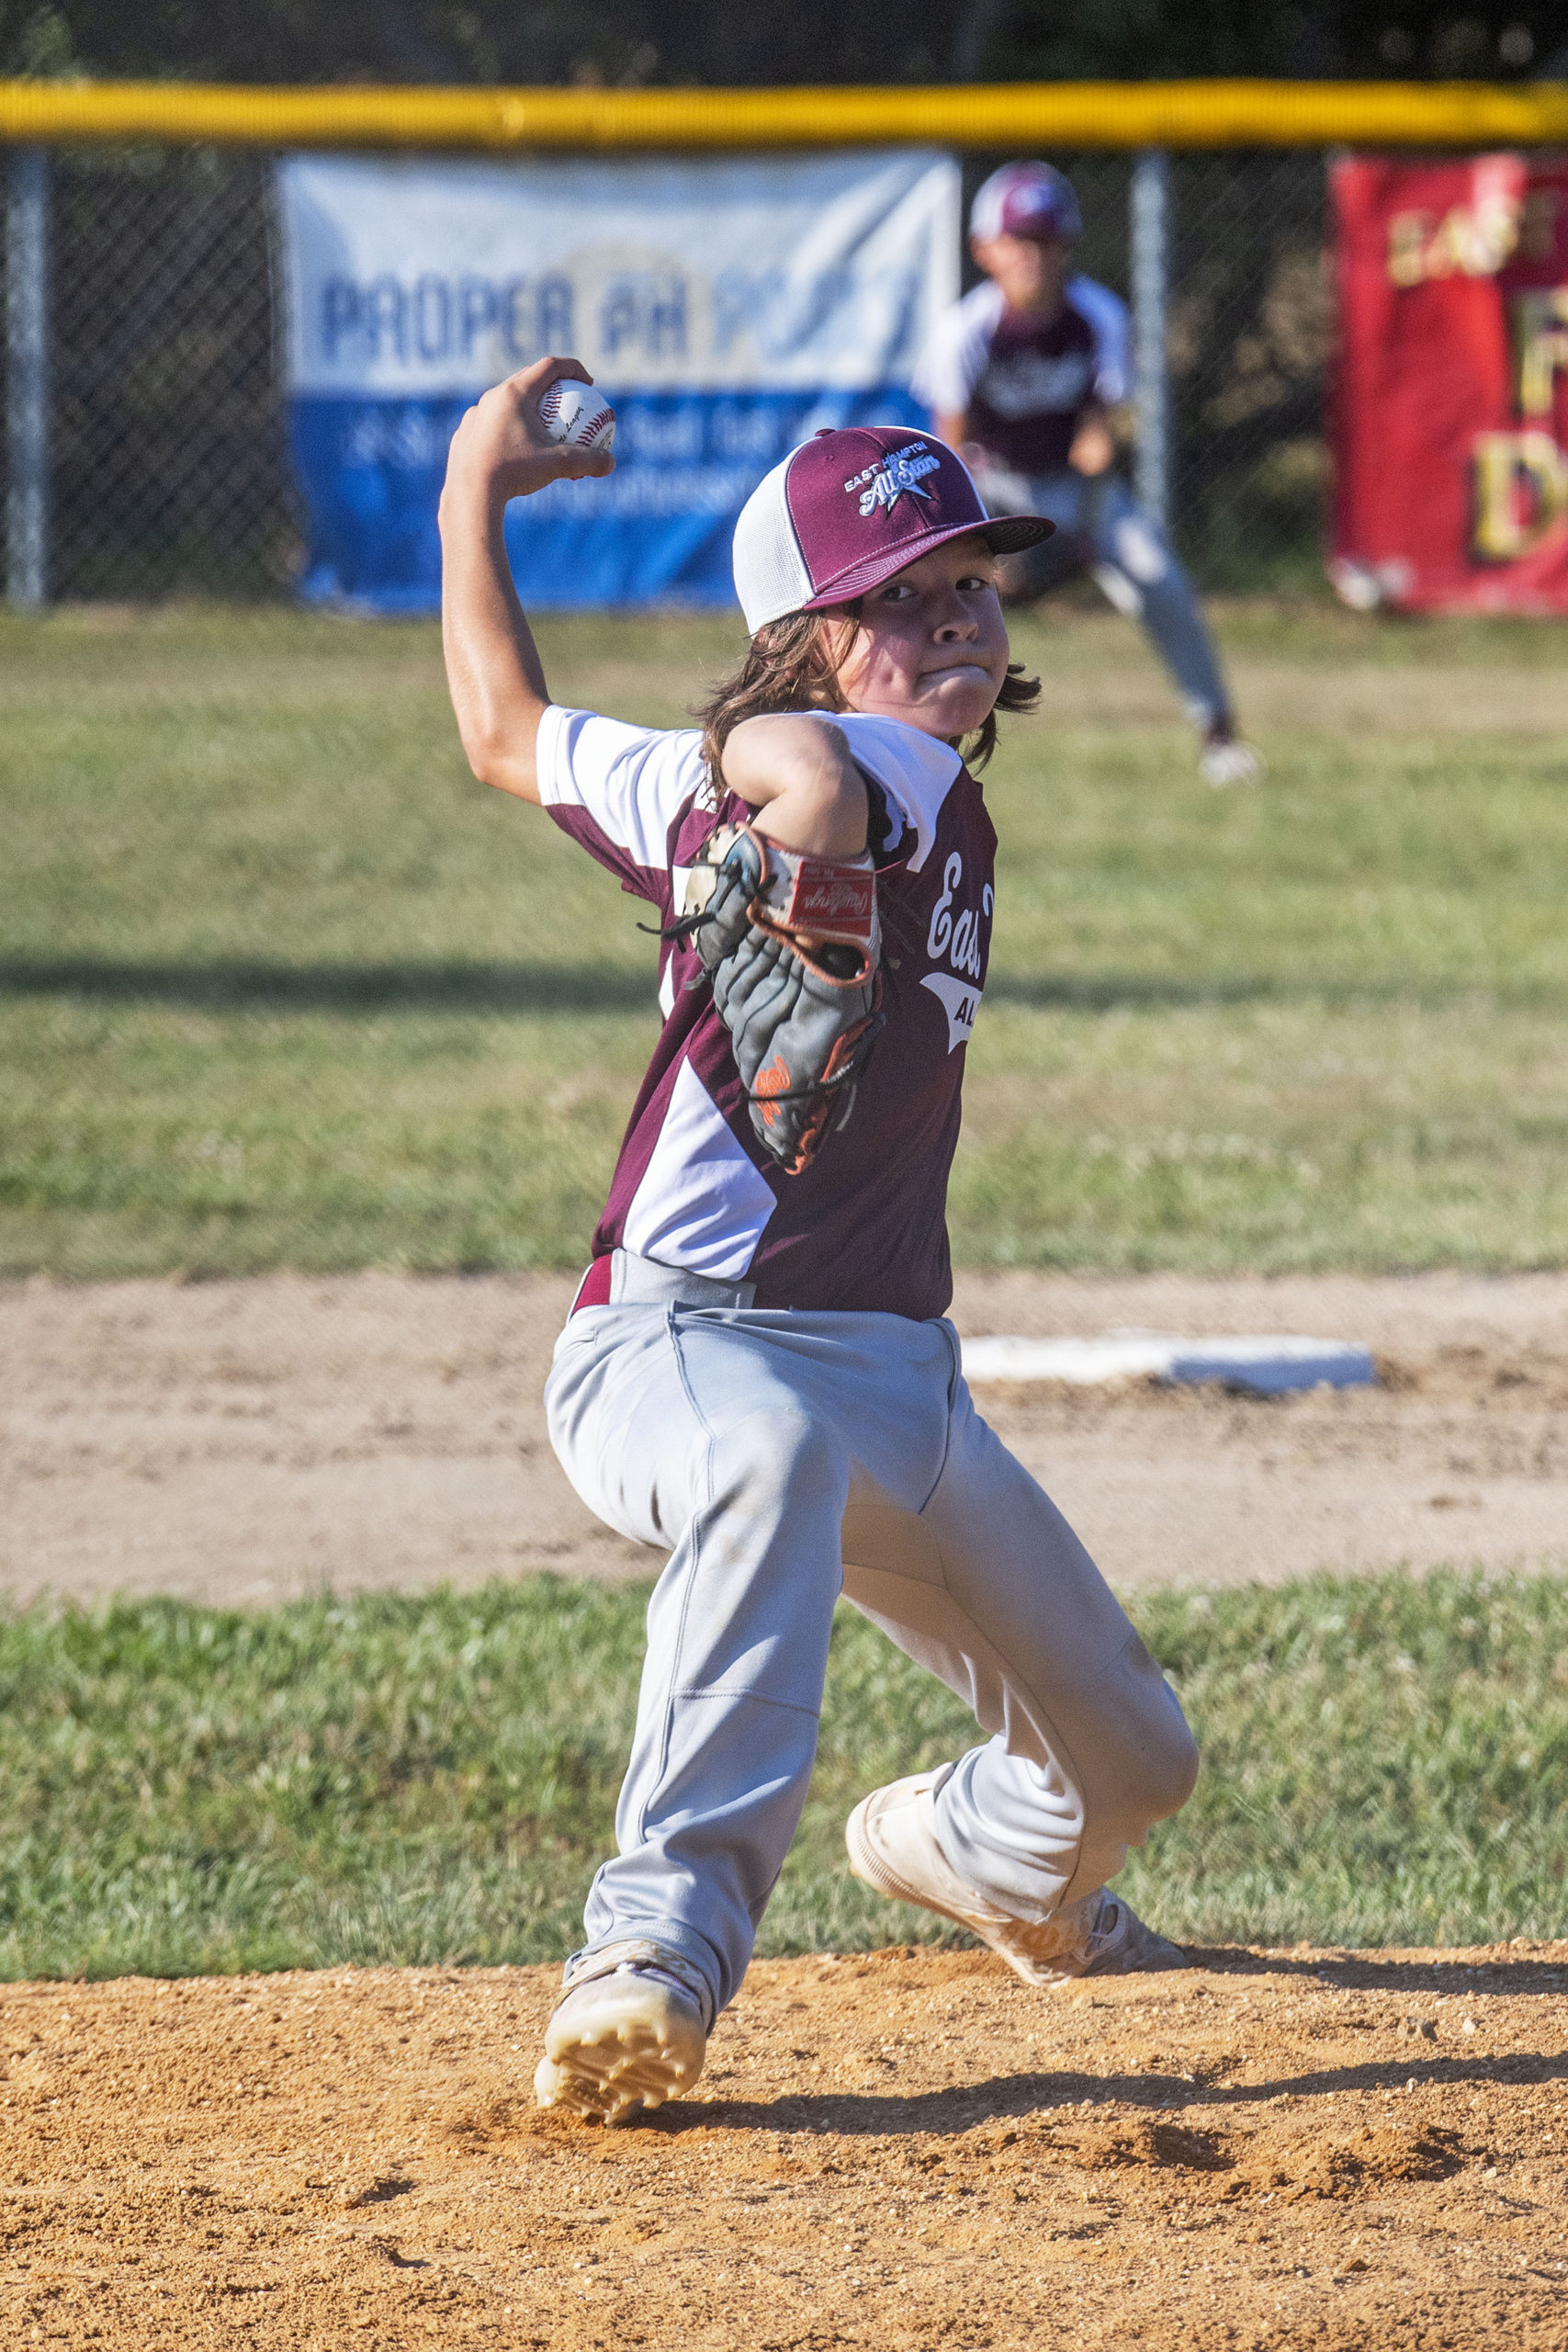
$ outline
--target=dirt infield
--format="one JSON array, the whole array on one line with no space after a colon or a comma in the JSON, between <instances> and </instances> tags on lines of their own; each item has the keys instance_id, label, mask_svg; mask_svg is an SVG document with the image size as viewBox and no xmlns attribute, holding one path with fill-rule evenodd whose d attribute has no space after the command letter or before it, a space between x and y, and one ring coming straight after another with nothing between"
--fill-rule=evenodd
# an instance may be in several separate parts
<instances>
[{"instance_id":1,"label":"dirt infield","mask_svg":"<svg viewBox=\"0 0 1568 2352\"><path fill-rule=\"evenodd\" d=\"M542 1567L592 1577L650 1573L658 1559L600 1528L572 1494L547 1448L539 1392L572 1285L558 1277L409 1278L376 1274L204 1283L1 1284L0 1592L161 1591L255 1607L311 1589L467 1585ZM982 1408L1061 1504L1116 1586L1215 1583L1448 1559L1502 1567L1568 1561L1568 1276L1233 1280L1077 1278L1018 1274L960 1277L953 1314L964 1333L1089 1334L1138 1325L1202 1334L1291 1330L1371 1344L1388 1373L1385 1386L1268 1401L1127 1384L1112 1391L986 1389Z\"/></svg>"},{"instance_id":2,"label":"dirt infield","mask_svg":"<svg viewBox=\"0 0 1568 2352\"><path fill-rule=\"evenodd\" d=\"M1192 1972L1043 1995L1021 1986L987 1955L916 1950L759 1963L716 2032L702 2095L640 2126L604 2132L536 2112L527 2089L553 1971L398 1972L8 1987L0 1992L0 2344L93 2343L110 2352L236 2344L330 2352L417 2346L794 2352L853 2343L913 2352L1045 2345L1447 2351L1568 2345L1568 1944L1432 1954L1211 1951Z\"/></svg>"}]
</instances>

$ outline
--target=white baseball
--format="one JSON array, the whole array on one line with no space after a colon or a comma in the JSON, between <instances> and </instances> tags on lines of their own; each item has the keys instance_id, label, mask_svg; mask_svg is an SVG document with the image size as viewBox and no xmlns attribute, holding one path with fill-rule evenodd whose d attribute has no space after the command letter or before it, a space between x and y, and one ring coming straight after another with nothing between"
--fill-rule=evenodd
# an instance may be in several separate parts
<instances>
[{"instance_id":1,"label":"white baseball","mask_svg":"<svg viewBox=\"0 0 1568 2352\"><path fill-rule=\"evenodd\" d=\"M560 379L549 386L540 397L537 405L540 420L551 439L574 448L608 451L614 447L615 413L609 403L596 390L573 379Z\"/></svg>"}]
</instances>

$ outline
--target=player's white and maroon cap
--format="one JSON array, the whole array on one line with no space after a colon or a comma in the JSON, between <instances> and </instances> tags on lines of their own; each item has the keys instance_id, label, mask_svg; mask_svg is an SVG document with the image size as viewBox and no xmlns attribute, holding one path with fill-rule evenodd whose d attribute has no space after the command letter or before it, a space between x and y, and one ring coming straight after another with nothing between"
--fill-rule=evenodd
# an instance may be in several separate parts
<instances>
[{"instance_id":1,"label":"player's white and maroon cap","mask_svg":"<svg viewBox=\"0 0 1568 2352\"><path fill-rule=\"evenodd\" d=\"M957 537L979 533L998 554L1019 551L1050 536L1055 526L1041 516L989 517L968 472L958 456L936 437L901 427L829 428L797 447L760 482L741 511L733 539L733 569L737 594L750 633L784 615L840 605L869 592L934 548Z\"/></svg>"},{"instance_id":2,"label":"player's white and maroon cap","mask_svg":"<svg viewBox=\"0 0 1568 2352\"><path fill-rule=\"evenodd\" d=\"M1038 161L1019 161L1000 167L983 183L973 201L970 219L971 237L984 242L1003 233L1037 241L1054 240L1073 241L1082 235L1082 217L1072 184L1051 165Z\"/></svg>"}]
</instances>

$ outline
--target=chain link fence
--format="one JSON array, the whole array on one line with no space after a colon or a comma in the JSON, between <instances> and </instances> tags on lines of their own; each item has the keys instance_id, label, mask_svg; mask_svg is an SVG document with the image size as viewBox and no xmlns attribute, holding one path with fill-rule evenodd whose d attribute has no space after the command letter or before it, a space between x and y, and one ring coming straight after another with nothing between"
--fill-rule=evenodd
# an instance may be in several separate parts
<instances>
[{"instance_id":1,"label":"chain link fence","mask_svg":"<svg viewBox=\"0 0 1568 2352\"><path fill-rule=\"evenodd\" d=\"M49 157L46 415L49 513L43 592L49 598L134 598L188 593L265 597L288 594L300 554L288 463L271 189L274 158L254 150L90 147L55 149ZM1245 590L1300 583L1321 577L1324 374L1330 336L1321 153L1264 152L1177 155L1169 164L1169 514L1177 542L1204 586ZM1130 293L1129 206L1133 157L1101 153L1054 157L1077 182L1087 223L1079 266L1125 297ZM15 474L22 421L7 413L0 437ZM5 268L16 277L18 248L15 179ZM964 164L967 194L1002 157L970 157ZM14 481L6 504L12 542L23 528ZM0 401L17 397L14 365Z\"/></svg>"},{"instance_id":2,"label":"chain link fence","mask_svg":"<svg viewBox=\"0 0 1568 2352\"><path fill-rule=\"evenodd\" d=\"M1174 414L1173 514L1184 551L1205 585L1246 590L1322 580L1325 509L1328 489L1324 410L1332 332L1324 155L1288 152L1174 159L1172 166L1174 243L1168 349Z\"/></svg>"}]
</instances>

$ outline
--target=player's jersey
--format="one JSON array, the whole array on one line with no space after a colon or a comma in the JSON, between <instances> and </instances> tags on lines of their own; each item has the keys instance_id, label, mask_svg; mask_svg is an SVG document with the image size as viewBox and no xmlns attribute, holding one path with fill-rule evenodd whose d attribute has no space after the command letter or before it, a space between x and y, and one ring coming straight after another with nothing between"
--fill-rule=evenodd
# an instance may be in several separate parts
<instances>
[{"instance_id":1,"label":"player's jersey","mask_svg":"<svg viewBox=\"0 0 1568 2352\"><path fill-rule=\"evenodd\" d=\"M987 279L937 319L915 372L912 390L935 413L967 413L970 435L1001 463L1027 476L1063 470L1084 408L1092 399L1111 405L1127 397L1127 313L1118 297L1093 280L1076 276L1068 280L1061 311L1047 326L1008 312L999 287Z\"/></svg>"},{"instance_id":2,"label":"player's jersey","mask_svg":"<svg viewBox=\"0 0 1568 2352\"><path fill-rule=\"evenodd\" d=\"M979 786L950 747L897 721L852 714L836 718L868 784L882 932L885 1026L874 1043L847 1127L829 1134L805 1171L786 1175L753 1133L728 1035L690 943L664 944L660 964L661 1035L636 1101L593 1247L596 1259L616 1248L716 1280L754 1282L758 1307L892 1312L921 1319L943 1313L952 1292L945 1207L948 1175L959 1129L964 1051L986 980L994 899L995 835ZM540 722L537 762L541 799L554 820L666 922L677 911L686 875L717 825L746 819L744 805L710 786L697 730L658 731L552 706Z\"/></svg>"}]
</instances>

